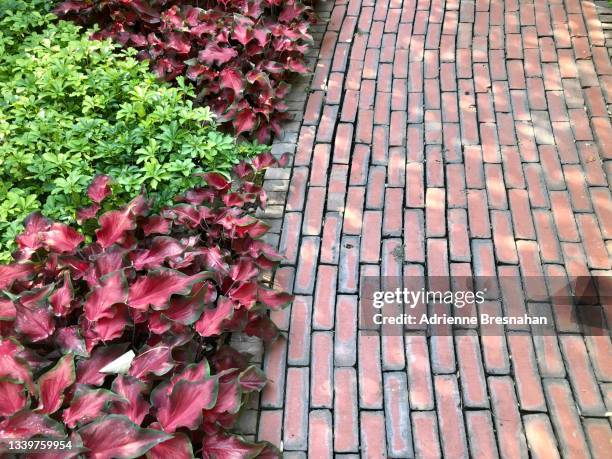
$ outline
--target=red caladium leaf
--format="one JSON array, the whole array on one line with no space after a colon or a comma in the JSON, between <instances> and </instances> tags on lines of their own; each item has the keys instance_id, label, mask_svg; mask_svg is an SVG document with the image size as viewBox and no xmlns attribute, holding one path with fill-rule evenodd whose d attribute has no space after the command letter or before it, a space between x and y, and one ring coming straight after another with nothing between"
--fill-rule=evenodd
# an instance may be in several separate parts
<instances>
[{"instance_id":1,"label":"red caladium leaf","mask_svg":"<svg viewBox=\"0 0 612 459\"><path fill-rule=\"evenodd\" d=\"M171 258L181 255L185 249L176 239L165 236L158 236L153 239L150 249L143 250L138 252L132 252L131 259L134 267L138 270L159 268L167 258Z\"/></svg>"},{"instance_id":2,"label":"red caladium leaf","mask_svg":"<svg viewBox=\"0 0 612 459\"><path fill-rule=\"evenodd\" d=\"M177 382L169 393L158 392L164 389L163 387L157 388L153 395L153 402L157 409L157 419L165 431L171 433L180 427L184 427L194 430L202 423L202 411L213 407L217 399L218 381L216 378L205 378L195 381L181 380Z\"/></svg>"},{"instance_id":3,"label":"red caladium leaf","mask_svg":"<svg viewBox=\"0 0 612 459\"><path fill-rule=\"evenodd\" d=\"M206 305L211 304L216 300L217 295L215 287L208 281L203 283L197 283L193 286L189 296L180 297L176 296L171 299L169 308L163 311L163 315L169 319L184 325L191 325L200 317Z\"/></svg>"},{"instance_id":4,"label":"red caladium leaf","mask_svg":"<svg viewBox=\"0 0 612 459\"><path fill-rule=\"evenodd\" d=\"M257 297L259 301L274 310L280 309L290 304L293 300L293 296L285 292L281 292L259 286L257 290Z\"/></svg>"},{"instance_id":5,"label":"red caladium leaf","mask_svg":"<svg viewBox=\"0 0 612 459\"><path fill-rule=\"evenodd\" d=\"M232 59L238 55L237 51L233 48L224 48L220 47L217 43L211 42L205 48L205 49L199 52L198 57L199 60L209 65L217 64L219 65L224 64Z\"/></svg>"},{"instance_id":6,"label":"red caladium leaf","mask_svg":"<svg viewBox=\"0 0 612 459\"><path fill-rule=\"evenodd\" d=\"M87 320L94 321L104 318L113 317L114 313L111 308L114 304L127 302L127 282L123 271L116 271L100 279L100 286L93 289L91 293L88 297L83 307Z\"/></svg>"},{"instance_id":7,"label":"red caladium leaf","mask_svg":"<svg viewBox=\"0 0 612 459\"><path fill-rule=\"evenodd\" d=\"M34 212L27 217L24 221L24 231L16 237L16 241L20 249L27 252L29 254L37 250L42 247L42 242L41 233L48 230L51 225L51 221L45 217L39 212ZM0 273L0 279L2 277ZM0 287L1 285L1 279L0 281Z\"/></svg>"},{"instance_id":8,"label":"red caladium leaf","mask_svg":"<svg viewBox=\"0 0 612 459\"><path fill-rule=\"evenodd\" d=\"M234 312L234 303L226 297L219 297L216 309L206 309L203 315L195 324L196 331L202 336L206 337L220 335L223 331L223 327L224 323L232 319Z\"/></svg>"},{"instance_id":9,"label":"red caladium leaf","mask_svg":"<svg viewBox=\"0 0 612 459\"><path fill-rule=\"evenodd\" d=\"M219 75L221 88L228 88L232 90L237 96L243 93L244 87L244 75L236 69L230 68L226 68L221 71Z\"/></svg>"},{"instance_id":10,"label":"red caladium leaf","mask_svg":"<svg viewBox=\"0 0 612 459\"><path fill-rule=\"evenodd\" d=\"M128 307L123 304L117 304L111 309L114 311L111 317L106 317L99 319L95 322L94 329L96 335L101 341L108 342L120 337L124 332L125 328L129 322L129 316Z\"/></svg>"},{"instance_id":11,"label":"red caladium leaf","mask_svg":"<svg viewBox=\"0 0 612 459\"><path fill-rule=\"evenodd\" d=\"M0 296L0 321L11 321L15 320L16 316L16 311L15 306L12 300Z\"/></svg>"},{"instance_id":12,"label":"red caladium leaf","mask_svg":"<svg viewBox=\"0 0 612 459\"><path fill-rule=\"evenodd\" d=\"M6 265L0 265L0 289L4 289L11 286L14 281L28 278L34 274L34 268L32 264L26 263L16 263L18 264Z\"/></svg>"},{"instance_id":13,"label":"red caladium leaf","mask_svg":"<svg viewBox=\"0 0 612 459\"><path fill-rule=\"evenodd\" d=\"M73 290L72 283L69 271L65 271L63 277L63 285L54 291L49 300L54 312L55 316L65 316L70 310L70 306L73 299Z\"/></svg>"},{"instance_id":14,"label":"red caladium leaf","mask_svg":"<svg viewBox=\"0 0 612 459\"><path fill-rule=\"evenodd\" d=\"M87 190L87 195L93 202L97 204L101 203L104 199L110 195L112 191L110 186L111 180L110 176L104 175L99 175L94 178L92 182L89 186Z\"/></svg>"},{"instance_id":15,"label":"red caladium leaf","mask_svg":"<svg viewBox=\"0 0 612 459\"><path fill-rule=\"evenodd\" d=\"M257 392L261 391L266 384L267 380L264 373L257 366L250 366L239 375L238 379L240 386L244 392Z\"/></svg>"},{"instance_id":16,"label":"red caladium leaf","mask_svg":"<svg viewBox=\"0 0 612 459\"><path fill-rule=\"evenodd\" d=\"M160 345L155 347L148 349L141 353L133 360L129 371L129 375L140 379L150 373L160 376L171 370L174 366L170 347L165 345Z\"/></svg>"},{"instance_id":17,"label":"red caladium leaf","mask_svg":"<svg viewBox=\"0 0 612 459\"><path fill-rule=\"evenodd\" d=\"M63 402L65 389L75 382L75 372L74 359L72 354L67 354L61 358L54 367L45 373L38 379L38 383L40 400L40 404L37 410L45 414L49 414L53 413L59 409Z\"/></svg>"},{"instance_id":18,"label":"red caladium leaf","mask_svg":"<svg viewBox=\"0 0 612 459\"><path fill-rule=\"evenodd\" d=\"M209 172L211 173L206 173L202 175L207 184L217 190L223 191L230 188L230 183L227 178L223 175L219 173L213 172Z\"/></svg>"},{"instance_id":19,"label":"red caladium leaf","mask_svg":"<svg viewBox=\"0 0 612 459\"><path fill-rule=\"evenodd\" d=\"M24 348L18 343L10 339L4 339L0 338L0 378L8 378L25 383L31 392L35 392L35 388L32 379L30 368L23 356Z\"/></svg>"},{"instance_id":20,"label":"red caladium leaf","mask_svg":"<svg viewBox=\"0 0 612 459\"><path fill-rule=\"evenodd\" d=\"M124 416L118 415L108 415L79 429L78 433L82 438L84 446L88 448L88 457L92 459L125 459L138 457L144 454L157 444L170 439L170 435L158 430L141 428Z\"/></svg>"},{"instance_id":21,"label":"red caladium leaf","mask_svg":"<svg viewBox=\"0 0 612 459\"><path fill-rule=\"evenodd\" d=\"M128 305L132 308L142 310L146 310L150 305L155 309L166 309L170 296L174 294L186 294L191 290L191 286L196 282L202 280L206 276L203 274L188 276L178 271L170 269L160 269L145 276L139 277L129 288L129 296Z\"/></svg>"},{"instance_id":22,"label":"red caladium leaf","mask_svg":"<svg viewBox=\"0 0 612 459\"><path fill-rule=\"evenodd\" d=\"M112 392L105 389L93 389L87 386L78 385L69 407L63 411L63 419L65 424L70 428L74 428L78 424L82 425L95 419L101 415L103 411L109 406L112 401L122 401L122 397Z\"/></svg>"},{"instance_id":23,"label":"red caladium leaf","mask_svg":"<svg viewBox=\"0 0 612 459\"><path fill-rule=\"evenodd\" d=\"M237 135L241 134L243 132L248 132L252 131L256 128L257 122L257 115L249 108L242 110L237 114L235 119L233 122L233 126L235 130Z\"/></svg>"},{"instance_id":24,"label":"red caladium leaf","mask_svg":"<svg viewBox=\"0 0 612 459\"><path fill-rule=\"evenodd\" d=\"M188 54L191 48L191 45L188 37L178 32L170 32L167 37L167 47L175 51L180 54Z\"/></svg>"},{"instance_id":25,"label":"red caladium leaf","mask_svg":"<svg viewBox=\"0 0 612 459\"><path fill-rule=\"evenodd\" d=\"M55 330L55 323L52 314L51 308L47 302L49 295L53 289L52 284L45 287L22 293L17 302L15 302L16 316L14 325L16 331L31 341L34 342L43 340L50 336Z\"/></svg>"},{"instance_id":26,"label":"red caladium leaf","mask_svg":"<svg viewBox=\"0 0 612 459\"><path fill-rule=\"evenodd\" d=\"M31 411L26 409L21 411L10 417L0 420L0 438L7 439L26 440L34 436L41 436L55 438L64 437L64 429L60 424L48 417Z\"/></svg>"},{"instance_id":27,"label":"red caladium leaf","mask_svg":"<svg viewBox=\"0 0 612 459\"><path fill-rule=\"evenodd\" d=\"M245 333L250 336L256 336L267 342L272 342L278 337L279 333L278 329L268 316L254 315L250 317L248 324L244 329Z\"/></svg>"},{"instance_id":28,"label":"red caladium leaf","mask_svg":"<svg viewBox=\"0 0 612 459\"><path fill-rule=\"evenodd\" d=\"M236 379L232 378L228 381L220 381L219 384L217 398L216 402L212 409L204 412L205 419L208 423L219 414L223 413L234 414L240 410L242 403L241 389Z\"/></svg>"},{"instance_id":29,"label":"red caladium leaf","mask_svg":"<svg viewBox=\"0 0 612 459\"><path fill-rule=\"evenodd\" d=\"M74 229L64 224L58 223L53 223L48 231L41 233L42 243L48 250L61 253L72 253L84 239L84 236L79 233Z\"/></svg>"},{"instance_id":30,"label":"red caladium leaf","mask_svg":"<svg viewBox=\"0 0 612 459\"><path fill-rule=\"evenodd\" d=\"M25 387L21 382L6 378L0 378L0 416L11 416L25 407L26 403Z\"/></svg>"},{"instance_id":31,"label":"red caladium leaf","mask_svg":"<svg viewBox=\"0 0 612 459\"><path fill-rule=\"evenodd\" d=\"M255 265L253 261L247 258L241 258L238 262L231 267L229 274L232 280L236 282L244 282L249 281L256 277L259 273L259 271Z\"/></svg>"},{"instance_id":32,"label":"red caladium leaf","mask_svg":"<svg viewBox=\"0 0 612 459\"><path fill-rule=\"evenodd\" d=\"M91 205L83 208L78 209L76 217L77 223L81 224L86 221L94 218L101 209L101 205L95 203Z\"/></svg>"},{"instance_id":33,"label":"red caladium leaf","mask_svg":"<svg viewBox=\"0 0 612 459\"><path fill-rule=\"evenodd\" d=\"M257 171L260 171L270 167L274 166L277 162L273 155L269 151L254 158L252 162L253 165Z\"/></svg>"},{"instance_id":34,"label":"red caladium leaf","mask_svg":"<svg viewBox=\"0 0 612 459\"><path fill-rule=\"evenodd\" d=\"M80 361L77 366L77 376L76 380L78 383L99 386L103 385L106 374L99 371L110 363L124 354L127 348L127 343L117 344L118 345L99 347L92 352L90 359Z\"/></svg>"},{"instance_id":35,"label":"red caladium leaf","mask_svg":"<svg viewBox=\"0 0 612 459\"><path fill-rule=\"evenodd\" d=\"M96 232L97 242L102 248L106 248L119 241L123 238L126 232L134 229L136 224L134 217L141 214L146 204L142 196L138 196L123 209L108 212L102 215L99 220L100 228Z\"/></svg>"},{"instance_id":36,"label":"red caladium leaf","mask_svg":"<svg viewBox=\"0 0 612 459\"><path fill-rule=\"evenodd\" d=\"M146 237L152 234L168 234L170 231L170 222L161 216L155 215L147 218L142 222L141 227Z\"/></svg>"},{"instance_id":37,"label":"red caladium leaf","mask_svg":"<svg viewBox=\"0 0 612 459\"><path fill-rule=\"evenodd\" d=\"M147 459L165 459L169 458L176 459L194 459L193 448L190 439L184 434L180 432L174 434L172 438L156 445L147 452ZM153 424L157 429L158 423Z\"/></svg>"},{"instance_id":38,"label":"red caladium leaf","mask_svg":"<svg viewBox=\"0 0 612 459\"><path fill-rule=\"evenodd\" d=\"M125 399L113 404L112 412L116 414L121 414L126 416L132 421L138 425L142 423L147 414L149 414L150 406L149 402L145 400L143 395L147 390L147 386L141 381L133 377L124 375L117 375L112 385L113 392Z\"/></svg>"},{"instance_id":39,"label":"red caladium leaf","mask_svg":"<svg viewBox=\"0 0 612 459\"><path fill-rule=\"evenodd\" d=\"M68 327L63 327L56 330L54 336L54 342L64 354L72 353L72 354L84 357L88 357L89 355L86 348L85 343L80 333L78 326L70 326Z\"/></svg>"},{"instance_id":40,"label":"red caladium leaf","mask_svg":"<svg viewBox=\"0 0 612 459\"><path fill-rule=\"evenodd\" d=\"M218 432L204 436L202 454L204 459L221 459L254 458L258 456L266 445L261 443L252 443L237 435L228 435Z\"/></svg>"}]
</instances>

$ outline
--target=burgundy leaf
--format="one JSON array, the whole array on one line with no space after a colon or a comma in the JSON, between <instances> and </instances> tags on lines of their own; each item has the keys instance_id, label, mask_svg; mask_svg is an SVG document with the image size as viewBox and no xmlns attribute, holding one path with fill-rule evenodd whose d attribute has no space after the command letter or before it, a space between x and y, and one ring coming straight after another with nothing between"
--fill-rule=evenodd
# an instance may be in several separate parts
<instances>
[{"instance_id":1,"label":"burgundy leaf","mask_svg":"<svg viewBox=\"0 0 612 459\"><path fill-rule=\"evenodd\" d=\"M147 452L147 459L165 459L169 458L176 459L190 459L194 458L192 445L190 439L183 433L179 432L174 434L172 438L156 445L152 449Z\"/></svg>"},{"instance_id":2,"label":"burgundy leaf","mask_svg":"<svg viewBox=\"0 0 612 459\"><path fill-rule=\"evenodd\" d=\"M146 205L142 196L139 196L121 210L116 210L108 212L102 215L99 220L100 225L100 229L96 230L97 243L103 248L107 248L124 237L127 231L135 229L136 226L134 217L142 213L143 209Z\"/></svg>"},{"instance_id":3,"label":"burgundy leaf","mask_svg":"<svg viewBox=\"0 0 612 459\"><path fill-rule=\"evenodd\" d=\"M89 186L87 190L87 195L93 202L97 204L101 203L104 199L110 195L112 191L110 186L111 180L110 176L102 175L97 175Z\"/></svg>"},{"instance_id":4,"label":"burgundy leaf","mask_svg":"<svg viewBox=\"0 0 612 459\"><path fill-rule=\"evenodd\" d=\"M10 287L14 281L24 279L30 277L34 272L34 268L32 264L26 263L14 263L16 264L4 265L0 265L0 289L4 289Z\"/></svg>"},{"instance_id":5,"label":"burgundy leaf","mask_svg":"<svg viewBox=\"0 0 612 459\"><path fill-rule=\"evenodd\" d=\"M68 428L74 428L78 424L82 425L93 420L101 415L103 411L112 401L123 400L121 396L105 389L92 389L86 386L78 385L69 407L63 411L63 419Z\"/></svg>"},{"instance_id":6,"label":"burgundy leaf","mask_svg":"<svg viewBox=\"0 0 612 459\"><path fill-rule=\"evenodd\" d=\"M0 421L0 438L7 439L22 440L26 440L34 436L42 436L56 438L64 436L64 430L61 425L47 416L27 410L22 410L11 417Z\"/></svg>"},{"instance_id":7,"label":"burgundy leaf","mask_svg":"<svg viewBox=\"0 0 612 459\"><path fill-rule=\"evenodd\" d=\"M77 223L82 224L86 221L95 217L101 208L99 204L95 203L91 205L83 208L78 209L76 217Z\"/></svg>"},{"instance_id":8,"label":"burgundy leaf","mask_svg":"<svg viewBox=\"0 0 612 459\"><path fill-rule=\"evenodd\" d=\"M64 354L72 353L73 354L84 357L89 357L89 353L87 351L84 340L80 334L78 326L68 326L57 329L53 338L55 343Z\"/></svg>"},{"instance_id":9,"label":"burgundy leaf","mask_svg":"<svg viewBox=\"0 0 612 459\"><path fill-rule=\"evenodd\" d=\"M16 316L16 311L15 306L12 300L0 297L0 321L11 321L15 320Z\"/></svg>"},{"instance_id":10,"label":"burgundy leaf","mask_svg":"<svg viewBox=\"0 0 612 459\"><path fill-rule=\"evenodd\" d=\"M170 222L161 216L155 215L146 218L141 225L141 227L146 237L152 234L168 234L170 231Z\"/></svg>"},{"instance_id":11,"label":"burgundy leaf","mask_svg":"<svg viewBox=\"0 0 612 459\"><path fill-rule=\"evenodd\" d=\"M231 68L226 68L221 71L219 75L221 88L228 88L232 90L235 94L242 94L244 87L244 76L238 70Z\"/></svg>"},{"instance_id":12,"label":"burgundy leaf","mask_svg":"<svg viewBox=\"0 0 612 459\"><path fill-rule=\"evenodd\" d=\"M202 336L207 337L220 335L224 330L223 324L232 319L234 312L234 303L226 297L219 297L216 309L206 309L203 315L195 324L196 331Z\"/></svg>"},{"instance_id":13,"label":"burgundy leaf","mask_svg":"<svg viewBox=\"0 0 612 459\"><path fill-rule=\"evenodd\" d=\"M155 445L171 438L171 436L159 430L141 428L126 417L121 415L108 415L100 419L84 426L77 431L83 441L84 446L89 449L87 456L92 459L125 459L138 457L144 454Z\"/></svg>"},{"instance_id":14,"label":"burgundy leaf","mask_svg":"<svg viewBox=\"0 0 612 459\"><path fill-rule=\"evenodd\" d=\"M150 305L155 309L165 309L172 294L188 294L193 284L205 277L204 273L188 276L176 270L162 268L147 275L137 278L135 282L129 287L129 300L128 305L132 308L142 310L146 310Z\"/></svg>"},{"instance_id":15,"label":"burgundy leaf","mask_svg":"<svg viewBox=\"0 0 612 459\"><path fill-rule=\"evenodd\" d=\"M48 231L41 233L41 239L43 244L48 250L60 253L72 253L84 239L84 237L74 229L64 224L58 223L53 223Z\"/></svg>"},{"instance_id":16,"label":"burgundy leaf","mask_svg":"<svg viewBox=\"0 0 612 459\"><path fill-rule=\"evenodd\" d=\"M33 342L40 341L50 336L53 332L55 328L55 324L50 306L47 301L49 295L53 288L52 284L46 287L22 293L19 299L15 304L16 314L15 325L15 330L20 333Z\"/></svg>"},{"instance_id":17,"label":"burgundy leaf","mask_svg":"<svg viewBox=\"0 0 612 459\"><path fill-rule=\"evenodd\" d=\"M78 383L98 386L103 385L106 374L100 372L101 369L125 353L128 343L116 344L118 345L100 347L96 348L92 353L90 358L79 362L77 366L77 376L76 380Z\"/></svg>"},{"instance_id":18,"label":"burgundy leaf","mask_svg":"<svg viewBox=\"0 0 612 459\"><path fill-rule=\"evenodd\" d=\"M257 120L257 116L251 109L247 108L240 111L236 116L235 120L233 121L233 125L237 135L243 132L249 132L253 131L256 127Z\"/></svg>"},{"instance_id":19,"label":"burgundy leaf","mask_svg":"<svg viewBox=\"0 0 612 459\"><path fill-rule=\"evenodd\" d=\"M248 324L243 331L250 336L256 336L267 342L272 342L278 337L279 333L278 329L268 316L253 315L249 320Z\"/></svg>"},{"instance_id":20,"label":"burgundy leaf","mask_svg":"<svg viewBox=\"0 0 612 459\"><path fill-rule=\"evenodd\" d=\"M4 338L0 338L0 378L8 378L25 383L31 392L35 391L31 373L28 363L22 356L24 349L20 344L10 339Z\"/></svg>"},{"instance_id":21,"label":"burgundy leaf","mask_svg":"<svg viewBox=\"0 0 612 459\"><path fill-rule=\"evenodd\" d=\"M161 345L148 349L141 353L133 360L129 371L129 375L134 377L140 379L151 373L160 376L171 370L174 366L170 347L164 345Z\"/></svg>"},{"instance_id":22,"label":"burgundy leaf","mask_svg":"<svg viewBox=\"0 0 612 459\"><path fill-rule=\"evenodd\" d=\"M165 236L158 236L153 239L150 249L134 252L133 251L130 257L134 267L138 270L145 269L152 269L159 268L167 258L171 258L181 255L185 249L176 239Z\"/></svg>"},{"instance_id":23,"label":"burgundy leaf","mask_svg":"<svg viewBox=\"0 0 612 459\"><path fill-rule=\"evenodd\" d=\"M182 297L176 296L171 299L169 308L163 311L164 316L173 321L186 325L191 325L200 317L206 305L211 303L215 300L217 295L216 290L210 282L195 283L189 295Z\"/></svg>"},{"instance_id":24,"label":"burgundy leaf","mask_svg":"<svg viewBox=\"0 0 612 459\"><path fill-rule=\"evenodd\" d=\"M92 290L83 307L87 320L94 321L104 318L113 317L114 313L111 308L114 304L121 303L125 303L127 299L127 283L123 271L116 271L100 279L100 285Z\"/></svg>"},{"instance_id":25,"label":"burgundy leaf","mask_svg":"<svg viewBox=\"0 0 612 459\"><path fill-rule=\"evenodd\" d=\"M54 312L55 316L64 316L70 312L70 306L74 295L73 288L69 271L65 271L63 277L64 281L62 286L54 291L49 300Z\"/></svg>"},{"instance_id":26,"label":"burgundy leaf","mask_svg":"<svg viewBox=\"0 0 612 459\"><path fill-rule=\"evenodd\" d=\"M150 410L150 404L144 399L143 395L146 391L146 385L141 381L133 377L124 375L117 375L112 385L112 391L124 398L125 400L115 403L112 408L112 412L116 414L121 414L126 416L132 421L138 425L140 425Z\"/></svg>"},{"instance_id":27,"label":"burgundy leaf","mask_svg":"<svg viewBox=\"0 0 612 459\"><path fill-rule=\"evenodd\" d=\"M238 379L241 387L244 392L257 392L261 391L266 384L267 380L264 373L256 366L252 365L245 370L240 374Z\"/></svg>"},{"instance_id":28,"label":"burgundy leaf","mask_svg":"<svg viewBox=\"0 0 612 459\"><path fill-rule=\"evenodd\" d=\"M277 310L286 306L290 304L293 300L293 296L285 292L280 292L260 286L259 285L257 292L257 296L259 301L274 310Z\"/></svg>"},{"instance_id":29,"label":"burgundy leaf","mask_svg":"<svg viewBox=\"0 0 612 459\"><path fill-rule=\"evenodd\" d=\"M216 401L218 388L218 382L216 378L205 378L203 379L194 381L182 380L177 382L172 389L170 393L165 396L154 396L154 403L157 409L157 418L165 431L171 433L181 426L193 430L199 427L202 421L202 411L213 407Z\"/></svg>"},{"instance_id":30,"label":"burgundy leaf","mask_svg":"<svg viewBox=\"0 0 612 459\"><path fill-rule=\"evenodd\" d=\"M218 432L204 436L202 453L204 459L224 459L253 458L257 457L263 449L266 444L249 442L238 435L229 435Z\"/></svg>"},{"instance_id":31,"label":"burgundy leaf","mask_svg":"<svg viewBox=\"0 0 612 459\"><path fill-rule=\"evenodd\" d=\"M220 47L217 43L211 42L207 44L204 50L200 51L198 55L198 59L203 62L209 65L218 64L224 64L232 59L238 55L237 51L233 48L224 48Z\"/></svg>"},{"instance_id":32,"label":"burgundy leaf","mask_svg":"<svg viewBox=\"0 0 612 459\"><path fill-rule=\"evenodd\" d=\"M38 409L41 413L48 414L53 413L59 409L63 402L65 389L75 382L75 374L74 359L72 354L67 354L61 358L54 367L42 375L38 380L40 403Z\"/></svg>"},{"instance_id":33,"label":"burgundy leaf","mask_svg":"<svg viewBox=\"0 0 612 459\"><path fill-rule=\"evenodd\" d=\"M23 384L15 380L4 378L0 378L0 416L11 416L25 407L26 401L25 388Z\"/></svg>"},{"instance_id":34,"label":"burgundy leaf","mask_svg":"<svg viewBox=\"0 0 612 459\"><path fill-rule=\"evenodd\" d=\"M179 32L171 32L166 36L167 42L167 47L175 51L180 54L188 54L191 48L190 40L186 36Z\"/></svg>"},{"instance_id":35,"label":"burgundy leaf","mask_svg":"<svg viewBox=\"0 0 612 459\"><path fill-rule=\"evenodd\" d=\"M259 271L253 262L253 261L247 258L241 258L237 263L232 266L229 273L231 278L236 282L242 282L249 281L256 277L259 273Z\"/></svg>"},{"instance_id":36,"label":"burgundy leaf","mask_svg":"<svg viewBox=\"0 0 612 459\"><path fill-rule=\"evenodd\" d=\"M129 314L127 306L123 304L116 304L113 308L114 311L112 316L98 319L95 323L95 333L99 339L105 342L111 341L118 338L123 335L125 328L129 322Z\"/></svg>"},{"instance_id":37,"label":"burgundy leaf","mask_svg":"<svg viewBox=\"0 0 612 459\"><path fill-rule=\"evenodd\" d=\"M202 175L208 185L218 190L224 191L230 188L230 183L225 176L219 173L214 172L210 172Z\"/></svg>"}]
</instances>

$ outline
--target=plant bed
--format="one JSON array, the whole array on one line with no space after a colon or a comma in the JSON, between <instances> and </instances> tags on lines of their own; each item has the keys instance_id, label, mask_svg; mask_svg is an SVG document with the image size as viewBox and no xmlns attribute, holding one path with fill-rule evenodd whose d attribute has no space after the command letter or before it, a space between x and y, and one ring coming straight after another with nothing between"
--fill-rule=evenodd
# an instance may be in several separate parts
<instances>
[{"instance_id":1,"label":"plant bed","mask_svg":"<svg viewBox=\"0 0 612 459\"><path fill-rule=\"evenodd\" d=\"M278 451L271 444L250 442L229 432L243 406L266 382L264 375L243 355L227 345L229 332L242 332L271 342L279 334L266 311L282 307L293 299L288 293L274 291L261 281L263 272L273 269L281 257L261 239L268 227L252 215L255 208L265 204L265 192L253 182L256 175L276 162L269 153L235 167L232 182L216 172L203 175L203 185L192 189L159 213L152 213L146 196L140 195L124 207L99 214L98 205L112 196L108 177L98 176L87 191L92 204L84 211L97 225L94 239L88 243L82 234L64 223L54 222L34 213L27 220L24 233L17 238L19 249L14 263L0 266L0 435L5 440L44 437L70 439L74 450L61 452L61 457L126 458L146 456L153 458L190 458L195 453L206 458L235 457L278 457ZM57 457L50 453L34 457Z\"/></svg>"},{"instance_id":2,"label":"plant bed","mask_svg":"<svg viewBox=\"0 0 612 459\"><path fill-rule=\"evenodd\" d=\"M156 209L171 202L172 197L197 184L199 180L195 174L213 170L229 171L240 159L266 151L267 147L246 143L238 144L234 138L217 130L213 114L205 107L194 108L194 89L179 79L174 87L159 81L148 69L147 65L134 58L135 50L122 51L109 41L91 41L78 26L45 12L51 7L46 0L18 1L0 0L0 198L0 261L9 261L15 236L21 231L24 217L38 209L47 217L67 223L75 223L77 209L85 205L85 190L95 175L104 173L113 177L113 194L105 205L110 208L125 204L145 187Z\"/></svg>"},{"instance_id":3,"label":"plant bed","mask_svg":"<svg viewBox=\"0 0 612 459\"><path fill-rule=\"evenodd\" d=\"M308 32L310 24L315 21L312 9L297 0L230 0L226 1L134 0L72 0L59 3L55 10L61 16L86 25L98 25L101 29L92 36L101 39L110 37L122 45L137 48L139 58L150 60L152 69L164 80L173 81L180 76L184 76L195 85L198 101L212 109L220 121L237 135L243 134L262 143L269 141L272 133L280 134L282 122L288 118L284 98L289 90L288 81L291 75L309 73L303 57L312 43L312 38Z\"/></svg>"}]
</instances>

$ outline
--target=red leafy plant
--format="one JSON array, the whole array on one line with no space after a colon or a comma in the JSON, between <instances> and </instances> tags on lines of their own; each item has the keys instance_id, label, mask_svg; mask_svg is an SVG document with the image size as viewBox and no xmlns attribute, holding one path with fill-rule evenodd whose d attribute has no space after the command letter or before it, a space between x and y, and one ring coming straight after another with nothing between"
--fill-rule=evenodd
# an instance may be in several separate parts
<instances>
[{"instance_id":1,"label":"red leafy plant","mask_svg":"<svg viewBox=\"0 0 612 459\"><path fill-rule=\"evenodd\" d=\"M271 341L279 334L266 311L281 308L293 299L289 294L271 289L263 282L263 272L273 269L281 257L261 238L269 228L252 214L256 207L265 205L265 191L255 182L258 172L276 162L269 152L234 168L236 179L231 181L219 173L203 174L203 186L191 190L157 215L150 212L144 195L139 196L124 207L98 215L100 204L110 193L109 178L99 175L88 189L93 205L81 213L82 218L97 219L99 225L91 242L73 228L33 213L27 220L24 231L17 239L19 249L12 264L0 266L0 437L4 440L40 437L67 438L72 442L72 450L35 457L133 458L145 455L150 458L191 458L195 452L206 458L278 457L278 452L271 444L250 442L230 432L242 406L267 383L262 371L249 363L249 356L226 345L228 332L242 332Z\"/></svg>"},{"instance_id":2,"label":"red leafy plant","mask_svg":"<svg viewBox=\"0 0 612 459\"><path fill-rule=\"evenodd\" d=\"M151 60L152 69L162 78L170 81L183 74L197 86L198 100L216 113L220 123L232 126L236 134L244 133L263 142L268 141L272 132L280 134L281 122L287 118L287 107L283 100L289 89L287 81L291 75L307 73L304 56L313 40L308 30L314 19L313 9L297 0L224 0L220 1L142 0L69 0L59 4L54 11L60 15L86 25L98 24L101 29L93 34L94 38L101 39L110 37L124 45L138 49L140 58Z\"/></svg>"}]
</instances>

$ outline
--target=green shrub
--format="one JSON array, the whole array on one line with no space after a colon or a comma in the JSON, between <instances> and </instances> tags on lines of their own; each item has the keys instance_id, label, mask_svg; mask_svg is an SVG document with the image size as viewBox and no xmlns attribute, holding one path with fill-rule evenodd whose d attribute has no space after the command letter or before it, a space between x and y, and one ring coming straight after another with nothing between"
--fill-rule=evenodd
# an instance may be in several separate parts
<instances>
[{"instance_id":1,"label":"green shrub","mask_svg":"<svg viewBox=\"0 0 612 459\"><path fill-rule=\"evenodd\" d=\"M48 2L41 0L27 2L0 0L0 262L8 259L14 237L21 229L23 220L31 211L40 210L48 217L73 223L77 209L87 204L85 190L95 175L101 173L114 177L112 206L121 205L145 187L158 207L200 181L194 174L210 170L227 170L241 158L260 152L265 148L252 144L237 145L233 138L216 130L211 112L206 108L192 106L193 93L190 85L179 84L175 87L159 82L144 63L133 58L134 51L123 51L109 41L90 41L87 32L48 13Z\"/></svg>"}]
</instances>

